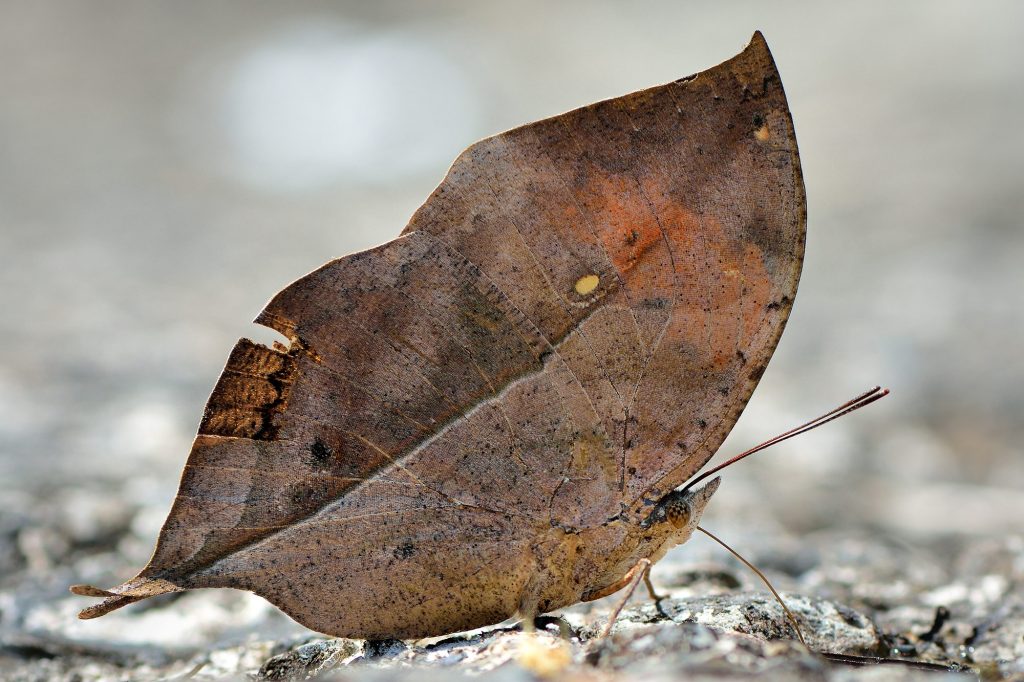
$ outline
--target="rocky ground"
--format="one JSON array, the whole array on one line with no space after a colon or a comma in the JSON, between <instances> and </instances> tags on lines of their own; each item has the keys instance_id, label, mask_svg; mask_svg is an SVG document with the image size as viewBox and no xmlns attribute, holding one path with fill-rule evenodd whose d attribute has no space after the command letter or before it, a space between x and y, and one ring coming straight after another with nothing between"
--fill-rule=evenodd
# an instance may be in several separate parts
<instances>
[{"instance_id":1,"label":"rocky ground","mask_svg":"<svg viewBox=\"0 0 1024 682\"><path fill-rule=\"evenodd\" d=\"M168 595L92 622L74 618L85 600L66 594L67 585L85 579L112 582L145 560L153 532L150 508L118 497L69 488L49 490L48 499L59 498L73 505L64 513L26 493L3 496L0 556L4 562L0 590L0 680L237 679L436 679L468 675L507 681L552 676L604 680L697 678L738 679L757 674L777 679L853 680L870 679L932 679L940 671L986 679L1024 679L1024 536L949 536L912 542L882 531L833 530L791 535L768 524L760 533L716 517L709 519L770 577L799 623L810 651L799 644L779 605L746 567L710 543L695 540L671 553L654 570L655 585L668 597L656 603L640 588L605 639L599 636L619 595L540 619L532 635L513 622L476 632L415 642L366 642L323 638L298 626L256 596L224 590ZM824 653L861 657L843 663L823 657Z\"/></svg>"}]
</instances>

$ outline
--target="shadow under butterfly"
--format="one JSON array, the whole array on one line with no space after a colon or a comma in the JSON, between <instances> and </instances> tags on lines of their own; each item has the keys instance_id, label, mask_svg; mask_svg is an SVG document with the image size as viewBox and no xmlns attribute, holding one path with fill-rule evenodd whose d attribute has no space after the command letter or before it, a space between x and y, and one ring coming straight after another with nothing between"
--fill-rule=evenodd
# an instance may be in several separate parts
<instances>
[{"instance_id":1,"label":"shadow under butterfly","mask_svg":"<svg viewBox=\"0 0 1024 682\"><path fill-rule=\"evenodd\" d=\"M356 639L421 638L494 624L517 614L530 616L612 593L691 535L720 480L676 491L710 460L741 413L774 351L794 301L803 256L806 210L796 139L782 84L764 39L759 32L741 54L711 69L668 84L595 104L479 141L463 153L397 240L329 263L278 293L256 320L286 336L291 343L270 348L242 339L235 347L208 403L176 497L150 563L134 578L108 591L78 584L72 592L104 599L79 615L89 619L157 594L214 586L252 590L312 630Z\"/></svg>"}]
</instances>

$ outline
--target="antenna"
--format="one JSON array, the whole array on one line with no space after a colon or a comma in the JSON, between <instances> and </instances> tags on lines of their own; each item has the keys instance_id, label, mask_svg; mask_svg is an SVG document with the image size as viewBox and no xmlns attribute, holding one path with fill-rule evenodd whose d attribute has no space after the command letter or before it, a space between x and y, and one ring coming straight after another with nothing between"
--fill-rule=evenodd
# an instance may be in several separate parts
<instances>
[{"instance_id":1,"label":"antenna","mask_svg":"<svg viewBox=\"0 0 1024 682\"><path fill-rule=\"evenodd\" d=\"M777 591L764 574L764 573L727 544L709 531L699 525L695 528L702 532L723 547L755 573L766 585L775 597L795 631L801 643L804 647L809 648L803 636L801 629L792 613L788 608Z\"/></svg>"},{"instance_id":2,"label":"antenna","mask_svg":"<svg viewBox=\"0 0 1024 682\"><path fill-rule=\"evenodd\" d=\"M683 487L682 492L687 491L701 481L723 469L749 456L790 438L807 432L868 405L884 397L889 394L889 390L878 386L850 400L819 417L774 437L748 450L711 469L700 474L689 482Z\"/></svg>"}]
</instances>

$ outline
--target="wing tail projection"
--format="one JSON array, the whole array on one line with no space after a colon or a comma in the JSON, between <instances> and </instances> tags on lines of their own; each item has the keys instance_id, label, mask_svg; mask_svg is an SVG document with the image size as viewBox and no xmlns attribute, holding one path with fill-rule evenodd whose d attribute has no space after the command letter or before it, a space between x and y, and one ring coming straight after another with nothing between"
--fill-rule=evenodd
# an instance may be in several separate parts
<instances>
[{"instance_id":1,"label":"wing tail projection","mask_svg":"<svg viewBox=\"0 0 1024 682\"><path fill-rule=\"evenodd\" d=\"M183 591L181 588L165 580L148 578L140 575L110 590L105 590L88 585L75 585L70 588L71 592L79 596L98 597L103 598L102 602L82 610L79 614L79 619L90 619L99 617L118 609L144 599L162 594Z\"/></svg>"}]
</instances>

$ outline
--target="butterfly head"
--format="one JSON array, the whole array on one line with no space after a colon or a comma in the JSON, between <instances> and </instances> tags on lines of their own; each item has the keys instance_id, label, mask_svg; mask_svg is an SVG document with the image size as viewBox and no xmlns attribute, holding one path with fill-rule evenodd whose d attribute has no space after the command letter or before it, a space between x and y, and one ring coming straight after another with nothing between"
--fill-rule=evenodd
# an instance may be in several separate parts
<instances>
[{"instance_id":1,"label":"butterfly head","mask_svg":"<svg viewBox=\"0 0 1024 682\"><path fill-rule=\"evenodd\" d=\"M646 528L657 524L666 523L677 529L675 534L680 538L679 542L685 541L697 526L708 503L719 486L721 481L720 477L715 477L703 486L695 489L673 490L662 498L641 525Z\"/></svg>"}]
</instances>

